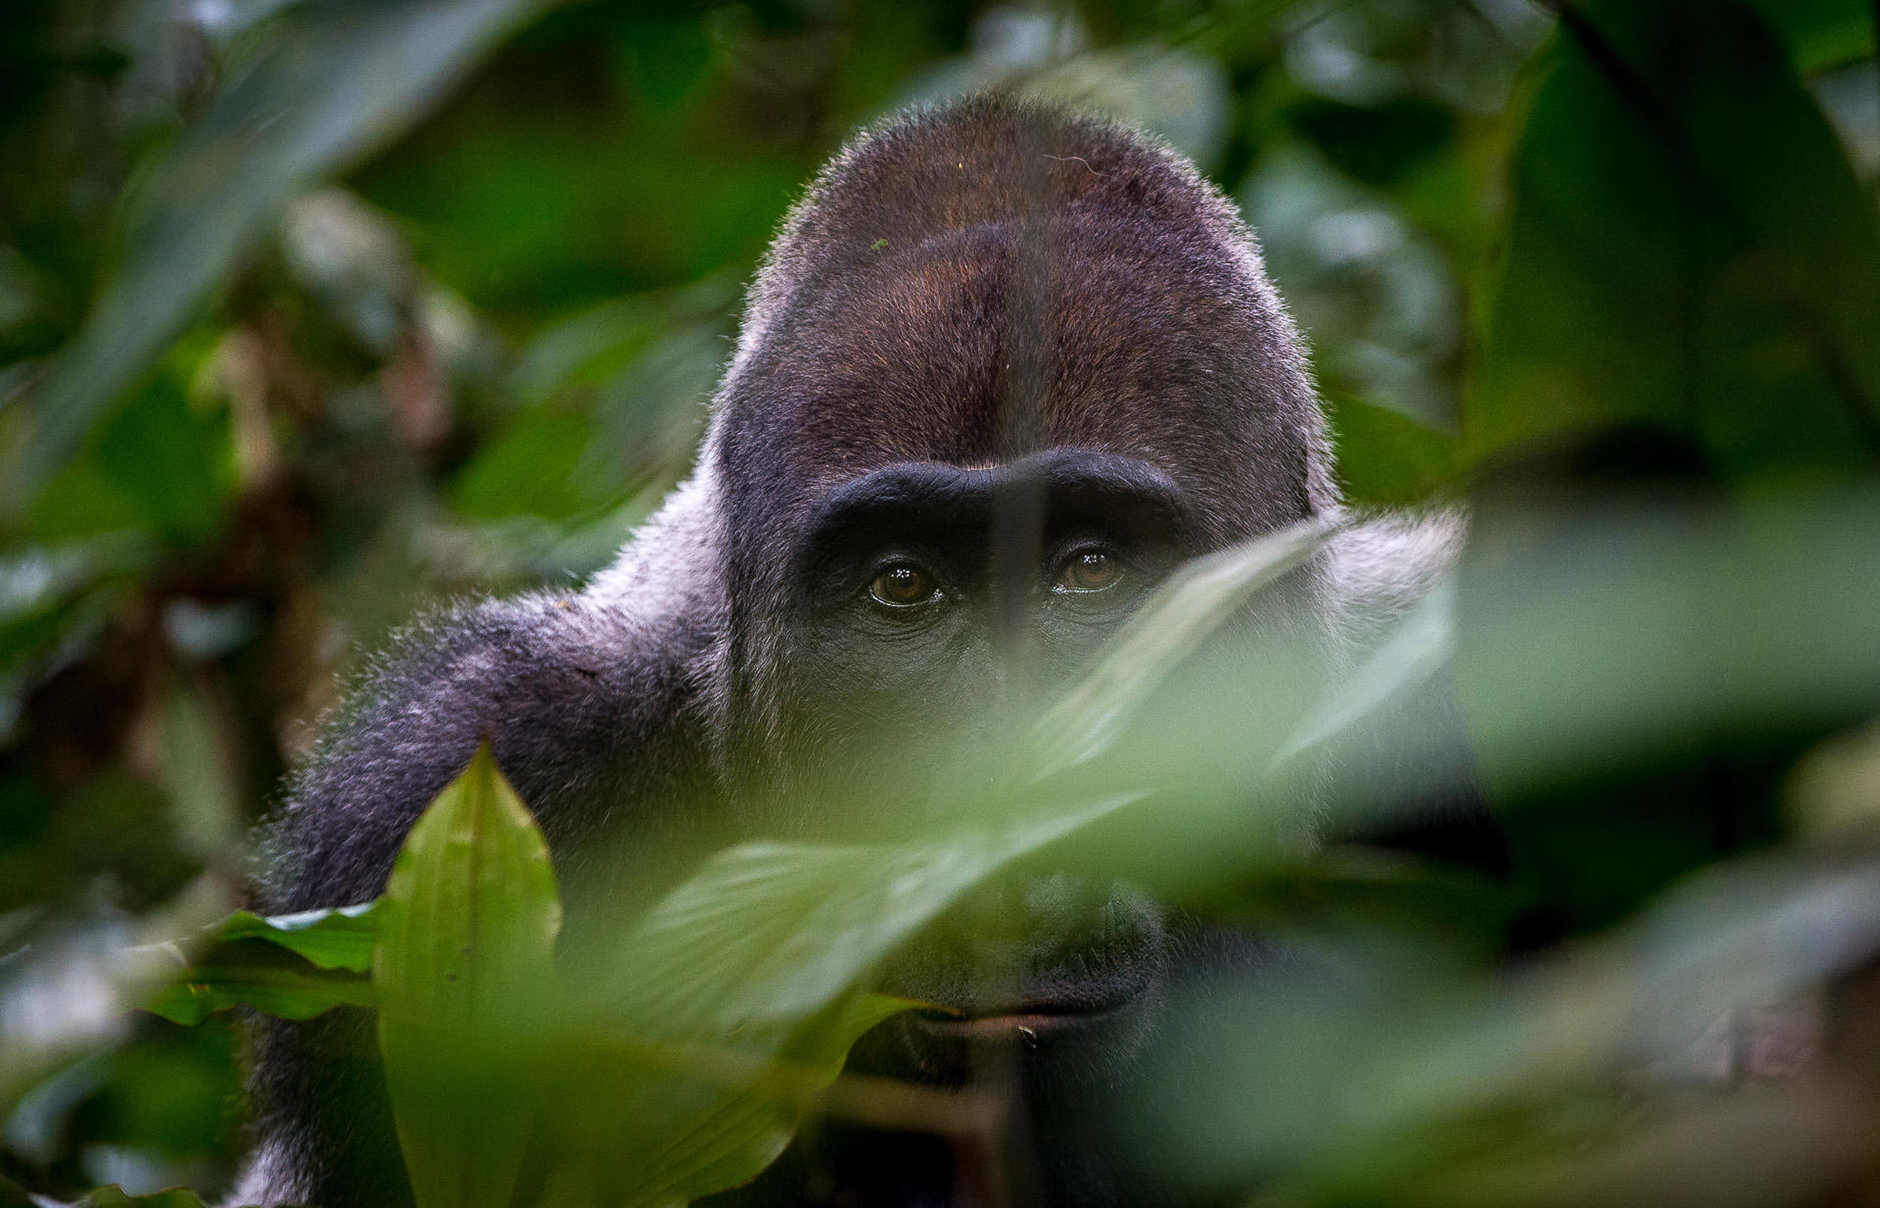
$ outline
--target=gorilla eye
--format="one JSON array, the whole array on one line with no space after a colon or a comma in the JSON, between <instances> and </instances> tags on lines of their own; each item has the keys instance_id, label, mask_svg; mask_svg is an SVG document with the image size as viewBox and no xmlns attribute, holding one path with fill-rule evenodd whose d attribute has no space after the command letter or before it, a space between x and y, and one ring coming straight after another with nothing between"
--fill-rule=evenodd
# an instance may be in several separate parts
<instances>
[{"instance_id":1,"label":"gorilla eye","mask_svg":"<svg viewBox=\"0 0 1880 1208\"><path fill-rule=\"evenodd\" d=\"M899 562L883 568L869 584L868 593L875 602L889 608L908 608L931 602L938 593L933 577L921 568L911 563Z\"/></svg>"},{"instance_id":2,"label":"gorilla eye","mask_svg":"<svg viewBox=\"0 0 1880 1208\"><path fill-rule=\"evenodd\" d=\"M1100 550L1084 550L1072 555L1061 568L1052 588L1057 591L1081 593L1101 592L1113 586L1122 576L1122 567L1114 557Z\"/></svg>"}]
</instances>

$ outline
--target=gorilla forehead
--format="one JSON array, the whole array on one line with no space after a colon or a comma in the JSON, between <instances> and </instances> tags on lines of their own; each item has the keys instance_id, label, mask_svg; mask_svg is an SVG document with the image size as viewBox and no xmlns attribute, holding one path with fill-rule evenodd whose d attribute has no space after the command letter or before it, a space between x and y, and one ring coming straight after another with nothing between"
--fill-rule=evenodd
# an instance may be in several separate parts
<instances>
[{"instance_id":1,"label":"gorilla forehead","mask_svg":"<svg viewBox=\"0 0 1880 1208\"><path fill-rule=\"evenodd\" d=\"M763 405L770 431L785 438L770 451L800 472L852 473L886 461L931 460L973 465L1008 460L1048 447L1075 445L1192 466L1187 449L1162 447L1171 437L1206 427L1218 440L1221 414L1249 402L1237 386L1245 349L1258 337L1217 272L1182 273L1152 243L1126 247L1098 225L1072 221L1056 232L1011 224L986 224L879 256L879 267L847 288L806 300L766 369ZM1048 280L1028 282L1017 244L1056 237L1056 265ZM1033 417L1029 431L1014 431L1013 412Z\"/></svg>"},{"instance_id":2,"label":"gorilla forehead","mask_svg":"<svg viewBox=\"0 0 1880 1208\"><path fill-rule=\"evenodd\" d=\"M1140 457L1170 470L1220 541L1309 514L1329 501L1327 484L1310 482L1324 438L1293 330L1265 279L1250 237L1228 204L1179 159L1121 127L1021 104L982 99L872 132L834 162L787 223L753 293L738 353L721 394L713 446L732 504L785 524L837 483L884 464L924 461L983 466L1066 445Z\"/></svg>"}]
</instances>

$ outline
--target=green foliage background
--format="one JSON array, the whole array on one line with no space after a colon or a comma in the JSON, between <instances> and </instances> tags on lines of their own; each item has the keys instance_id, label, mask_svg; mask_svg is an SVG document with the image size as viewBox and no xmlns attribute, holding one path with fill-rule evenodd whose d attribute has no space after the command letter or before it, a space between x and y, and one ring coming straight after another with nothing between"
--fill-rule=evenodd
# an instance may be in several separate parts
<instances>
[{"instance_id":1,"label":"green foliage background","mask_svg":"<svg viewBox=\"0 0 1880 1208\"><path fill-rule=\"evenodd\" d=\"M750 272L790 199L850 130L909 104L1001 83L1116 112L1172 140L1242 205L1313 348L1353 499L1381 505L1474 494L1494 535L1499 505L1639 471L1750 501L1869 479L1880 452L1880 87L1873 6L1862 0L1641 0L1546 9L1522 0L1174 0L1029 7L935 2L541 3L506 0L52 0L0 10L0 980L27 963L4 953L62 953L72 979L48 1005L0 985L0 1173L56 1195L97 1185L223 1187L239 1150L234 1041L228 1026L86 1018L86 960L135 938L165 938L232 905L251 826L349 672L422 602L592 572L686 469ZM1573 753L1563 774L1503 767L1526 916L1573 935L1620 920L1691 868L1786 838L1780 787L1824 721L1770 708L1730 735L1720 795L1714 734L1681 742L1645 776ZM1870 576L1874 557L1833 530L1798 556L1806 580L1816 547ZM1599 641L1577 615L1534 615L1527 629ZM1851 690L1822 711L1848 722L1869 698ZM1553 548L1524 528L1515 551Z\"/></svg>"}]
</instances>

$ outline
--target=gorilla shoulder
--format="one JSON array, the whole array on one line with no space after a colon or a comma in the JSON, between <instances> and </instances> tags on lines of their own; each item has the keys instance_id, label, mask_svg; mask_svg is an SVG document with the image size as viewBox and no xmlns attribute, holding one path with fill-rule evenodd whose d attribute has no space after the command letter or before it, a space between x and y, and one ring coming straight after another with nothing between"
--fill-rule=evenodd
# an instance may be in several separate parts
<instances>
[{"instance_id":1,"label":"gorilla shoulder","mask_svg":"<svg viewBox=\"0 0 1880 1208\"><path fill-rule=\"evenodd\" d=\"M697 703L720 627L710 552L711 524L702 490L683 485L607 571L577 593L544 592L445 608L412 623L364 673L288 788L287 802L268 826L256 904L273 912L297 911L366 900L381 891L404 834L429 802L463 769L480 740L489 739L500 767L534 811L553 844L574 846L604 827L647 825L662 808L698 792L709 757Z\"/></svg>"}]
</instances>

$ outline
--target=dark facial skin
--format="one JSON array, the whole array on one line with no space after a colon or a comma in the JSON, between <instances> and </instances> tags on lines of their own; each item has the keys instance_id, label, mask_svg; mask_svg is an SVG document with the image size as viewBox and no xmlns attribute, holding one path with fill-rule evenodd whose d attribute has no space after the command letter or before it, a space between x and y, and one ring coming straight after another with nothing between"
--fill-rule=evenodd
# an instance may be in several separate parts
<instances>
[{"instance_id":1,"label":"dark facial skin","mask_svg":"<svg viewBox=\"0 0 1880 1208\"><path fill-rule=\"evenodd\" d=\"M949 744L982 742L980 727L1011 724L1003 711L1062 686L1200 540L1179 489L1170 478L1142 460L1064 448L1001 466L968 470L936 463L894 464L842 483L812 512L791 554L791 607L801 617L785 649L793 691L792 732L827 734L826 758L835 769L879 768L887 751L895 779L917 787L945 770ZM1033 512L1033 531L999 540L1001 511Z\"/></svg>"},{"instance_id":2,"label":"dark facial skin","mask_svg":"<svg viewBox=\"0 0 1880 1208\"><path fill-rule=\"evenodd\" d=\"M1075 676L1174 567L1203 543L1175 481L1142 459L1060 448L1003 466L964 469L936 463L894 464L841 483L811 512L790 556L793 607L801 611L786 658L795 693L791 732L818 733L830 773L870 805L916 822L934 785L986 749ZM895 958L886 988L943 1007L890 1026L897 1042L877 1050L883 1071L957 1082L987 1060L986 1045L1013 1044L1038 1057L1085 1047L1098 1038L1113 1049L1141 1024L1130 1011L1156 983L1162 955L1160 912L1127 888L1048 877L990 888ZM1001 520L1021 510L1035 523L1028 534Z\"/></svg>"}]
</instances>

